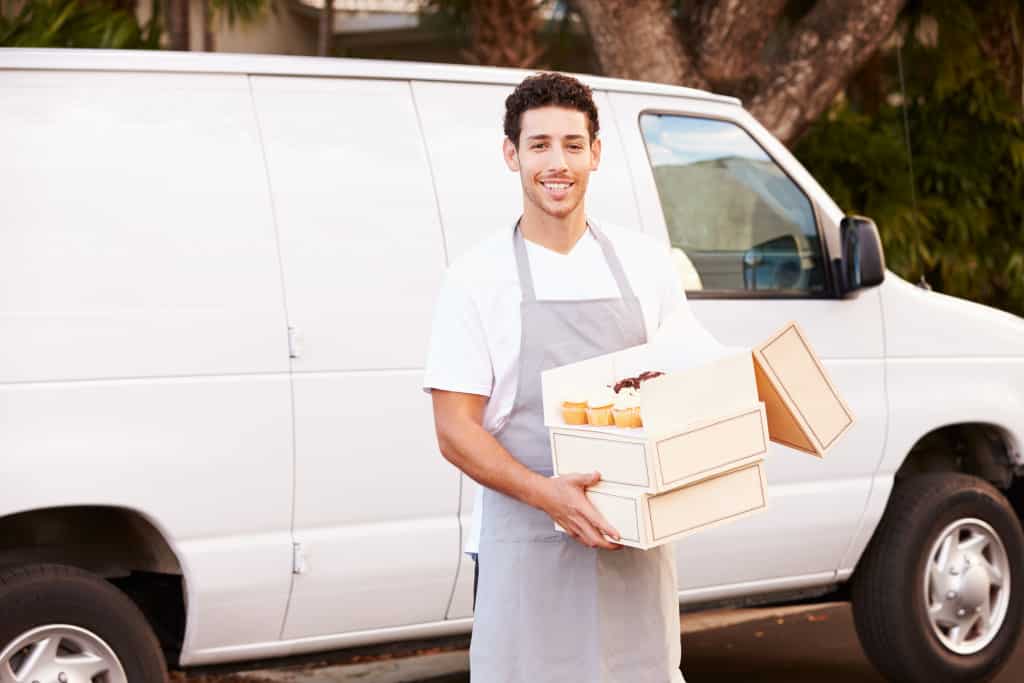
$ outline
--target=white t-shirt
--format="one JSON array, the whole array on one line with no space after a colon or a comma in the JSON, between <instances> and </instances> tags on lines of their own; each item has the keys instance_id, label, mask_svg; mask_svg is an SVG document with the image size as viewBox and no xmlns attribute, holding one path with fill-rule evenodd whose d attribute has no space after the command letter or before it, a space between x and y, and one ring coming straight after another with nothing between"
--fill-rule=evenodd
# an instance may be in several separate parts
<instances>
[{"instance_id":1,"label":"white t-shirt","mask_svg":"<svg viewBox=\"0 0 1024 683\"><path fill-rule=\"evenodd\" d=\"M506 227L488 237L448 269L437 301L423 386L428 393L432 388L488 396L482 425L490 434L496 434L508 419L514 402L518 378L521 325L519 308L522 298L514 254L512 226ZM648 339L674 310L685 303L685 296L668 250L647 235L598 222L598 226L608 238L641 305ZM618 288L598 242L589 229L568 254L563 255L529 241L525 242L537 300L575 300L619 297ZM478 548L482 487L474 503L474 524L467 537L466 552L475 553Z\"/></svg>"}]
</instances>

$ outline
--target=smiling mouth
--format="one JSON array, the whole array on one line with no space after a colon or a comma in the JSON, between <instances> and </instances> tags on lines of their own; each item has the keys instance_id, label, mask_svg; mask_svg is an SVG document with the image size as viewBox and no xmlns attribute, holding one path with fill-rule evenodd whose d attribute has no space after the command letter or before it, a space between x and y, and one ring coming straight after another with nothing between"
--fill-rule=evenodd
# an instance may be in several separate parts
<instances>
[{"instance_id":1,"label":"smiling mouth","mask_svg":"<svg viewBox=\"0 0 1024 683\"><path fill-rule=\"evenodd\" d=\"M542 181L540 184L544 189L547 196L554 201L561 201L567 198L570 190L575 183L571 181L560 180L558 181Z\"/></svg>"}]
</instances>

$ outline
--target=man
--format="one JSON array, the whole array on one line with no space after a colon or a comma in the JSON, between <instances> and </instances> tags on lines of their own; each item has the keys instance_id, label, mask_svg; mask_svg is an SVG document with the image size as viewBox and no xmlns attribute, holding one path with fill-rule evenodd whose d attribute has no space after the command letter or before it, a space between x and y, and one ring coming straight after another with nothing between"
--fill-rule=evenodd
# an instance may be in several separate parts
<instances>
[{"instance_id":1,"label":"man","mask_svg":"<svg viewBox=\"0 0 1024 683\"><path fill-rule=\"evenodd\" d=\"M675 562L671 545L644 552L615 544L618 533L589 502L583 491L600 480L598 472L553 477L550 450L541 407L541 371L646 342L669 313L685 303L666 249L643 235L587 220L584 200L590 173L597 170L601 155L598 114L588 87L565 75L546 73L526 78L506 100L504 159L510 170L518 173L524 194L522 219L492 235L449 269L438 300L424 385L432 394L438 443L445 457L484 487L479 509L479 585L471 650L471 680L481 683L682 683Z\"/></svg>"}]
</instances>

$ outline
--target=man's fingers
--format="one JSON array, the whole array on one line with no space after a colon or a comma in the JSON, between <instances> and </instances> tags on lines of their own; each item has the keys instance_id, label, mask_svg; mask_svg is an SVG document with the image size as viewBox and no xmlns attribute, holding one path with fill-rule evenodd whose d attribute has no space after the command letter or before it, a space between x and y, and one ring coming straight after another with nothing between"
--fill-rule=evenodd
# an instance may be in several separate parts
<instances>
[{"instance_id":1,"label":"man's fingers","mask_svg":"<svg viewBox=\"0 0 1024 683\"><path fill-rule=\"evenodd\" d=\"M592 486L599 482L601 477L599 472L593 472L589 473L572 473L560 476L560 478L578 487L585 488Z\"/></svg>"},{"instance_id":2,"label":"man's fingers","mask_svg":"<svg viewBox=\"0 0 1024 683\"><path fill-rule=\"evenodd\" d=\"M596 528L603 534L615 540L620 540L621 536L616 528L610 524L601 512L593 505L589 499L586 499L586 506L580 511L586 516L589 523Z\"/></svg>"},{"instance_id":3,"label":"man's fingers","mask_svg":"<svg viewBox=\"0 0 1024 683\"><path fill-rule=\"evenodd\" d=\"M619 550L622 546L609 540L619 541L621 537L617 529L612 526L586 496L585 489L600 481L600 472L572 473L557 477L569 487L562 489L563 500L566 506L564 521L562 515L556 515L556 521L575 539L586 546L612 550Z\"/></svg>"},{"instance_id":4,"label":"man's fingers","mask_svg":"<svg viewBox=\"0 0 1024 683\"><path fill-rule=\"evenodd\" d=\"M604 534L600 528L584 517L574 520L574 530L571 536L581 543L590 547L595 547L610 550L616 550L623 547L606 539Z\"/></svg>"}]
</instances>

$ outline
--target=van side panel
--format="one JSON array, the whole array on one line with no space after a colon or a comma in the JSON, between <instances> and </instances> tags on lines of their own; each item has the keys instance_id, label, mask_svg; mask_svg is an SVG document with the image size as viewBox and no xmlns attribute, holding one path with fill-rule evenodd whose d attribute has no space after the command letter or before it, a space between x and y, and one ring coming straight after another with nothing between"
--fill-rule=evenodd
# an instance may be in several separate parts
<instances>
[{"instance_id":1,"label":"van side panel","mask_svg":"<svg viewBox=\"0 0 1024 683\"><path fill-rule=\"evenodd\" d=\"M444 268L444 250L429 168L408 83L399 81L253 76L252 86L264 141L281 245L289 323L304 339L293 360L296 438L296 497L294 536L305 557L306 571L295 576L284 639L300 639L443 620L455 578L459 554L458 473L437 451L430 397L420 389L433 309Z\"/></svg>"},{"instance_id":2,"label":"van side panel","mask_svg":"<svg viewBox=\"0 0 1024 683\"><path fill-rule=\"evenodd\" d=\"M58 505L111 505L137 509L166 535L184 570L189 610L185 650L255 642L278 638L289 590L292 447L287 341L277 251L255 121L245 76L83 72L0 72L0 180L5 199L0 205L0 478L8 484L0 501L0 515Z\"/></svg>"},{"instance_id":3,"label":"van side panel","mask_svg":"<svg viewBox=\"0 0 1024 683\"><path fill-rule=\"evenodd\" d=\"M4 351L0 356L0 382L288 371L288 362L279 269L261 156L244 76L0 72L4 106L0 112L0 175L6 200L0 204L0 331Z\"/></svg>"}]
</instances>

